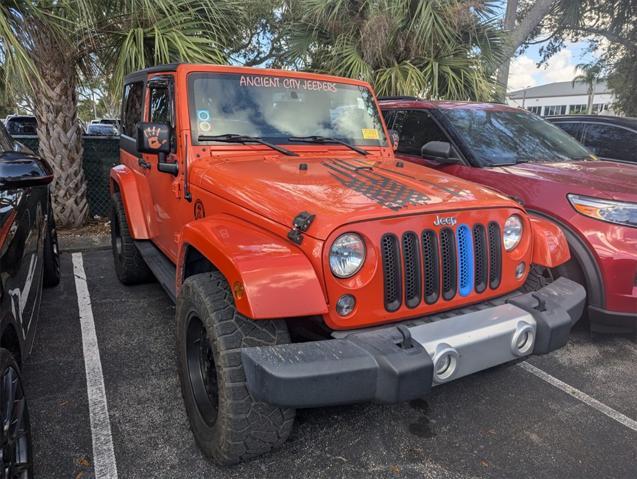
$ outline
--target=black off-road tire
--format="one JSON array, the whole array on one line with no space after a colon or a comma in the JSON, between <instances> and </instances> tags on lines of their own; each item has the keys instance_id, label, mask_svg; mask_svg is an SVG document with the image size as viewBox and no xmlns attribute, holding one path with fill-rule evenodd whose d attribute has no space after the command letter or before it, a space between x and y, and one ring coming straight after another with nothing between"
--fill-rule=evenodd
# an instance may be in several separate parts
<instances>
[{"instance_id":1,"label":"black off-road tire","mask_svg":"<svg viewBox=\"0 0 637 479\"><path fill-rule=\"evenodd\" d=\"M33 479L33 463L32 442L28 408L19 367L12 353L4 348L0 348L0 401L3 405L0 409L0 418L3 424L9 424L8 429L0 435L0 448L3 452L0 462L1 474L9 473L6 477L25 477L29 479ZM7 407L10 403L11 407Z\"/></svg>"},{"instance_id":2,"label":"black off-road tire","mask_svg":"<svg viewBox=\"0 0 637 479\"><path fill-rule=\"evenodd\" d=\"M536 265L532 265L524 285L523 284L522 290L524 293L537 291L553 282L554 278L552 273L549 269Z\"/></svg>"},{"instance_id":3,"label":"black off-road tire","mask_svg":"<svg viewBox=\"0 0 637 479\"><path fill-rule=\"evenodd\" d=\"M44 242L43 261L43 266L44 274L43 283L44 287L53 287L58 285L60 281L60 271L59 250L56 225L51 204L51 199L49 199L49 205L47 217L47 223L46 234Z\"/></svg>"},{"instance_id":4,"label":"black off-road tire","mask_svg":"<svg viewBox=\"0 0 637 479\"><path fill-rule=\"evenodd\" d=\"M229 465L244 461L272 450L285 442L292 429L295 413L295 409L281 408L254 400L248 392L240 351L241 347L276 345L291 342L287 326L283 320L250 320L237 312L228 283L219 272L196 274L186 279L177 299L176 314L176 334L178 359L182 393L191 428L197 443L205 455L221 465ZM196 349L203 344L205 351ZM196 340L198 334L204 339Z\"/></svg>"},{"instance_id":5,"label":"black off-road tire","mask_svg":"<svg viewBox=\"0 0 637 479\"><path fill-rule=\"evenodd\" d=\"M126 285L133 285L152 281L154 277L134 243L134 241L130 234L124 207L119 193L115 193L112 197L112 202L110 219L111 225L111 241L116 273L119 280Z\"/></svg>"}]
</instances>

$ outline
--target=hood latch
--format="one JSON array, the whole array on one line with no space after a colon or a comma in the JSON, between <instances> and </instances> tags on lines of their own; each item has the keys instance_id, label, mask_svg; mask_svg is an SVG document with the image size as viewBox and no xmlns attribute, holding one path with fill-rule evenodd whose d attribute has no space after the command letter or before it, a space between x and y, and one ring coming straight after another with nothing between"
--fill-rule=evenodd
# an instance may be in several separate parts
<instances>
[{"instance_id":1,"label":"hood latch","mask_svg":"<svg viewBox=\"0 0 637 479\"><path fill-rule=\"evenodd\" d=\"M316 216L306 211L303 211L296 216L293 220L292 225L292 229L288 233L288 238L296 244L300 245L303 241L303 237L302 233L308 229Z\"/></svg>"}]
</instances>

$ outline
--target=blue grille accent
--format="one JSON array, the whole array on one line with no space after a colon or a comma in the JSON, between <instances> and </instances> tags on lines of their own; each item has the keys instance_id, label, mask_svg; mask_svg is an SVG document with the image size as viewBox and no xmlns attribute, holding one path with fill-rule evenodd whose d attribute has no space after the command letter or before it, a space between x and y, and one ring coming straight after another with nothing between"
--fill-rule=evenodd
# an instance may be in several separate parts
<instances>
[{"instance_id":1,"label":"blue grille accent","mask_svg":"<svg viewBox=\"0 0 637 479\"><path fill-rule=\"evenodd\" d=\"M474 285L474 276L475 272L472 233L470 228L464 224L460 224L457 229L458 267L458 272L459 294L464 297L471 293Z\"/></svg>"}]
</instances>

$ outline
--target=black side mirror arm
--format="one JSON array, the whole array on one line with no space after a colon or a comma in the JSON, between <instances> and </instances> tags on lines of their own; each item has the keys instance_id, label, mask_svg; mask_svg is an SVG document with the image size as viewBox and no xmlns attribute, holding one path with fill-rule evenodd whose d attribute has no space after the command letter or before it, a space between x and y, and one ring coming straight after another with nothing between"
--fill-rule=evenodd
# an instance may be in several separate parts
<instances>
[{"instance_id":1,"label":"black side mirror arm","mask_svg":"<svg viewBox=\"0 0 637 479\"><path fill-rule=\"evenodd\" d=\"M158 159L157 168L159 172L172 174L173 176L177 176L179 171L179 167L177 162L166 162L166 153L160 152L158 155Z\"/></svg>"}]
</instances>

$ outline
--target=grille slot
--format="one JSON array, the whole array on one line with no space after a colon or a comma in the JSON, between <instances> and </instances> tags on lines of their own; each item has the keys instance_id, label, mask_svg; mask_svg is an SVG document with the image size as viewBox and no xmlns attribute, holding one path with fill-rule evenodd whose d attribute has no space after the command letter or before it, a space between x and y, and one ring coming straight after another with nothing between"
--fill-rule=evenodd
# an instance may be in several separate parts
<instances>
[{"instance_id":1,"label":"grille slot","mask_svg":"<svg viewBox=\"0 0 637 479\"><path fill-rule=\"evenodd\" d=\"M501 280L501 269L502 265L501 258L501 249L502 251L500 228L498 224L494 222L490 222L488 226L489 248L489 285L491 289L495 289L499 287Z\"/></svg>"},{"instance_id":2,"label":"grille slot","mask_svg":"<svg viewBox=\"0 0 637 479\"><path fill-rule=\"evenodd\" d=\"M449 228L443 228L440 232L440 241L442 272L442 297L446 300L450 300L456 295L457 287L457 264L455 238L454 232Z\"/></svg>"},{"instance_id":3,"label":"grille slot","mask_svg":"<svg viewBox=\"0 0 637 479\"><path fill-rule=\"evenodd\" d=\"M458 226L457 231L458 265L458 291L461 296L467 296L472 292L474 285L474 255L472 237L470 228L463 224Z\"/></svg>"},{"instance_id":4,"label":"grille slot","mask_svg":"<svg viewBox=\"0 0 637 479\"><path fill-rule=\"evenodd\" d=\"M477 293L481 293L485 291L487 285L488 265L488 256L486 246L486 235L484 226L480 224L476 224L473 228L473 238L475 261L475 290Z\"/></svg>"},{"instance_id":5,"label":"grille slot","mask_svg":"<svg viewBox=\"0 0 637 479\"><path fill-rule=\"evenodd\" d=\"M410 308L414 308L420 303L422 287L421 282L421 271L419 247L417 234L411 232L403 233L402 242L402 246L404 269L405 305Z\"/></svg>"},{"instance_id":6,"label":"grille slot","mask_svg":"<svg viewBox=\"0 0 637 479\"><path fill-rule=\"evenodd\" d=\"M422 247L423 255L424 275L425 283L424 287L425 303L432 304L438 300L440 293L440 267L438 238L434 230L425 230L422 234Z\"/></svg>"},{"instance_id":7,"label":"grille slot","mask_svg":"<svg viewBox=\"0 0 637 479\"><path fill-rule=\"evenodd\" d=\"M402 296L400 258L400 254L398 246L398 240L396 236L392 234L385 234L381 239L381 252L383 268L384 282L384 301L386 310L390 312L396 311L400 307L402 300Z\"/></svg>"}]
</instances>

